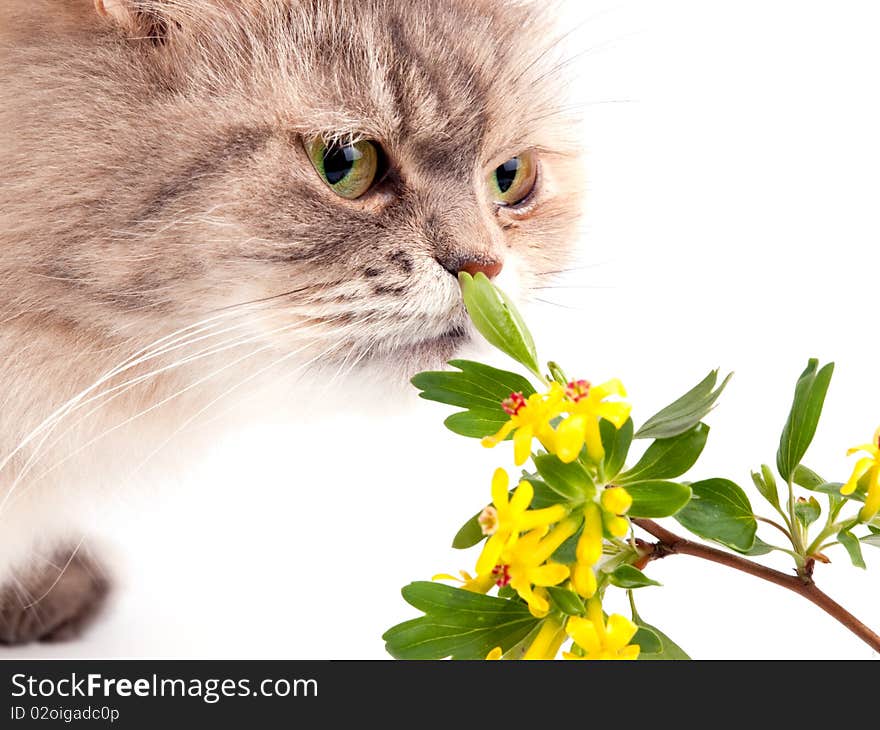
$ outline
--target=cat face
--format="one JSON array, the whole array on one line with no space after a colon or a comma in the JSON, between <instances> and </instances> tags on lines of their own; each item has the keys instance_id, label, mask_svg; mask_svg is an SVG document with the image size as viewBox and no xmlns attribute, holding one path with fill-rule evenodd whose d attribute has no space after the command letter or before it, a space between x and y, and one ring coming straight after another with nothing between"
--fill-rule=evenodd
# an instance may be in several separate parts
<instances>
[{"instance_id":1,"label":"cat face","mask_svg":"<svg viewBox=\"0 0 880 730\"><path fill-rule=\"evenodd\" d=\"M530 7L522 3L463 0L281 0L229 3L218 0L97 0L98 14L84 1L50 2L62 32L54 47L19 39L17 52L25 56L16 85L20 88L45 88L56 71L53 96L32 94L16 114L35 134L16 141L30 152L19 177L33 180L31 219L48 210L31 233L33 262L47 284L46 306L63 310L69 322L111 329L172 328L219 311L254 311L253 328L280 350L298 347L316 357L423 364L448 357L468 335L456 274L462 270L499 274L513 290L527 291L544 273L564 266L579 211L582 174L557 70L547 65L554 56L551 35Z\"/></svg>"}]
</instances>

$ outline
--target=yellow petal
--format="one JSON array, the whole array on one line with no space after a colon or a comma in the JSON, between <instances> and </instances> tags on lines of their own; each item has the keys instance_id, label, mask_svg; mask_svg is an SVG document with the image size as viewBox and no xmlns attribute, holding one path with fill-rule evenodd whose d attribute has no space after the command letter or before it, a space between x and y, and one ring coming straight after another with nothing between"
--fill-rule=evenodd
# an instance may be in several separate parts
<instances>
[{"instance_id":1,"label":"yellow petal","mask_svg":"<svg viewBox=\"0 0 880 730\"><path fill-rule=\"evenodd\" d=\"M523 513L518 522L519 529L525 531L557 522L565 517L566 513L566 509L561 505L554 505L550 507L533 510L529 510Z\"/></svg>"},{"instance_id":2,"label":"yellow petal","mask_svg":"<svg viewBox=\"0 0 880 730\"><path fill-rule=\"evenodd\" d=\"M478 559L476 565L476 571L478 575L486 575L491 574L492 569L499 563L504 545L504 540L502 534L496 533L488 538Z\"/></svg>"},{"instance_id":3,"label":"yellow petal","mask_svg":"<svg viewBox=\"0 0 880 730\"><path fill-rule=\"evenodd\" d=\"M577 458L584 444L584 440L587 418L582 415L572 415L562 421L556 429L556 456L565 463L571 463Z\"/></svg>"},{"instance_id":4,"label":"yellow petal","mask_svg":"<svg viewBox=\"0 0 880 730\"><path fill-rule=\"evenodd\" d=\"M865 502L858 516L860 521L864 523L870 521L880 510L880 466L876 465L870 470L870 478L867 492Z\"/></svg>"},{"instance_id":5,"label":"yellow petal","mask_svg":"<svg viewBox=\"0 0 880 730\"><path fill-rule=\"evenodd\" d=\"M531 447L533 435L533 431L532 426L528 425L522 427L517 430L514 436L514 461L517 466L520 466L526 462L531 454Z\"/></svg>"},{"instance_id":6,"label":"yellow petal","mask_svg":"<svg viewBox=\"0 0 880 730\"><path fill-rule=\"evenodd\" d=\"M528 507L532 500L534 495L534 487L527 481L521 481L517 487L510 502L510 510L515 514L525 511Z\"/></svg>"},{"instance_id":7,"label":"yellow petal","mask_svg":"<svg viewBox=\"0 0 880 730\"><path fill-rule=\"evenodd\" d=\"M572 638L578 646L585 650L588 655L600 653L602 647L600 639L593 622L588 619L574 616L569 618L566 627L566 631Z\"/></svg>"},{"instance_id":8,"label":"yellow petal","mask_svg":"<svg viewBox=\"0 0 880 730\"><path fill-rule=\"evenodd\" d=\"M553 528L540 543L534 553L533 558L536 563L542 563L549 558L558 547L576 532L579 526L578 520L572 518L563 521Z\"/></svg>"},{"instance_id":9,"label":"yellow petal","mask_svg":"<svg viewBox=\"0 0 880 730\"><path fill-rule=\"evenodd\" d=\"M588 657L575 654L567 652L563 652L562 656L566 660L588 660Z\"/></svg>"},{"instance_id":10,"label":"yellow petal","mask_svg":"<svg viewBox=\"0 0 880 730\"><path fill-rule=\"evenodd\" d=\"M590 391L590 395L595 397L597 401L601 401L611 395L619 396L624 398L628 395L620 379L614 378L603 383L592 387Z\"/></svg>"},{"instance_id":11,"label":"yellow petal","mask_svg":"<svg viewBox=\"0 0 880 730\"><path fill-rule=\"evenodd\" d=\"M549 660L555 658L566 636L562 626L558 620L548 618L542 622L540 629L522 659L527 660Z\"/></svg>"},{"instance_id":12,"label":"yellow petal","mask_svg":"<svg viewBox=\"0 0 880 730\"><path fill-rule=\"evenodd\" d=\"M509 479L508 475L504 469L498 467L493 475L491 483L491 489L492 501L496 508L502 508L508 506L508 497Z\"/></svg>"},{"instance_id":13,"label":"yellow petal","mask_svg":"<svg viewBox=\"0 0 880 730\"><path fill-rule=\"evenodd\" d=\"M602 515L599 506L591 502L584 507L584 527L576 548L577 561L591 566L598 562L602 554L603 533L602 524Z\"/></svg>"},{"instance_id":14,"label":"yellow petal","mask_svg":"<svg viewBox=\"0 0 880 730\"><path fill-rule=\"evenodd\" d=\"M607 621L607 630L605 644L608 648L614 651L618 651L628 645L638 629L637 625L625 617L619 614L612 614Z\"/></svg>"},{"instance_id":15,"label":"yellow petal","mask_svg":"<svg viewBox=\"0 0 880 730\"><path fill-rule=\"evenodd\" d=\"M546 564L529 570L528 576L531 583L538 586L553 586L557 585L569 577L570 572L567 566L557 563L548 563Z\"/></svg>"},{"instance_id":16,"label":"yellow petal","mask_svg":"<svg viewBox=\"0 0 880 730\"><path fill-rule=\"evenodd\" d=\"M640 645L630 645L622 649L619 653L619 658L623 660L636 660L640 653Z\"/></svg>"},{"instance_id":17,"label":"yellow petal","mask_svg":"<svg viewBox=\"0 0 880 730\"><path fill-rule=\"evenodd\" d=\"M601 503L604 508L615 515L621 515L626 513L631 506L632 502L632 498L628 492L623 487L611 487L602 491L601 498Z\"/></svg>"},{"instance_id":18,"label":"yellow petal","mask_svg":"<svg viewBox=\"0 0 880 730\"><path fill-rule=\"evenodd\" d=\"M536 428L535 435L548 453L557 454L557 432L547 423L542 423Z\"/></svg>"},{"instance_id":19,"label":"yellow petal","mask_svg":"<svg viewBox=\"0 0 880 730\"><path fill-rule=\"evenodd\" d=\"M604 449L602 444L598 420L596 417L586 419L584 439L586 444L588 454L593 461L598 462L604 457Z\"/></svg>"},{"instance_id":20,"label":"yellow petal","mask_svg":"<svg viewBox=\"0 0 880 730\"><path fill-rule=\"evenodd\" d=\"M529 590L530 591L525 591L526 595L518 591L521 597L526 600L530 611L534 616L539 617L546 616L549 612L549 602L544 596Z\"/></svg>"},{"instance_id":21,"label":"yellow petal","mask_svg":"<svg viewBox=\"0 0 880 730\"><path fill-rule=\"evenodd\" d=\"M629 531L629 522L626 518L611 515L606 513L604 523L609 533L615 537L620 538L624 537Z\"/></svg>"},{"instance_id":22,"label":"yellow petal","mask_svg":"<svg viewBox=\"0 0 880 730\"><path fill-rule=\"evenodd\" d=\"M481 441L482 446L486 448L492 448L506 439L515 426L512 421L507 421L495 435L484 437Z\"/></svg>"},{"instance_id":23,"label":"yellow petal","mask_svg":"<svg viewBox=\"0 0 880 730\"><path fill-rule=\"evenodd\" d=\"M491 572L485 575L479 575L473 578L470 578L463 583L462 589L475 593L485 594L495 585L497 578Z\"/></svg>"},{"instance_id":24,"label":"yellow petal","mask_svg":"<svg viewBox=\"0 0 880 730\"><path fill-rule=\"evenodd\" d=\"M605 631L604 615L601 602L597 596L587 601L587 617L592 622L601 642L604 644L606 629Z\"/></svg>"},{"instance_id":25,"label":"yellow petal","mask_svg":"<svg viewBox=\"0 0 880 730\"><path fill-rule=\"evenodd\" d=\"M606 403L601 403L596 405L594 412L597 416L609 421L618 429L622 427L629 417L631 412L631 405L623 402L610 402Z\"/></svg>"},{"instance_id":26,"label":"yellow petal","mask_svg":"<svg viewBox=\"0 0 880 730\"><path fill-rule=\"evenodd\" d=\"M595 593L597 589L597 581L595 573L592 566L578 562L575 566L572 572L572 583L577 593L585 598L591 598Z\"/></svg>"},{"instance_id":27,"label":"yellow petal","mask_svg":"<svg viewBox=\"0 0 880 730\"><path fill-rule=\"evenodd\" d=\"M870 458L866 457L857 461L853 469L852 474L849 479L840 490L842 495L848 495L853 493L856 489L861 478L874 464L874 460Z\"/></svg>"},{"instance_id":28,"label":"yellow petal","mask_svg":"<svg viewBox=\"0 0 880 730\"><path fill-rule=\"evenodd\" d=\"M462 582L460 577L455 576L448 574L443 573L432 576L431 581L446 580L451 580L457 582Z\"/></svg>"},{"instance_id":29,"label":"yellow petal","mask_svg":"<svg viewBox=\"0 0 880 730\"><path fill-rule=\"evenodd\" d=\"M486 655L485 660L501 660L503 652L501 646L496 646Z\"/></svg>"}]
</instances>

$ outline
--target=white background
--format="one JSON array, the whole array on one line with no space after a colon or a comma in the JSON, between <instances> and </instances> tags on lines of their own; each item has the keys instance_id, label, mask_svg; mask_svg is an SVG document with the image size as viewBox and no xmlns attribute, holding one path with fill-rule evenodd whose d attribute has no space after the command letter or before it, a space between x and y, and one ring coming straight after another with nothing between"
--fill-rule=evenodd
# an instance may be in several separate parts
<instances>
[{"instance_id":1,"label":"white background","mask_svg":"<svg viewBox=\"0 0 880 730\"><path fill-rule=\"evenodd\" d=\"M876 282L880 259L880 103L878 97L880 14L876 2L771 0L571 3L571 14L587 21L572 36L583 55L576 92L587 102L588 223L580 249L583 267L540 297L563 306L540 303L528 312L543 355L594 381L618 375L629 388L637 424L716 367L737 372L711 422L709 446L691 477L728 476L747 488L756 508L764 509L747 476L762 460L771 464L796 378L810 355L838 362L823 420L807 462L828 478L845 479L851 466L844 450L868 439L880 421ZM414 399L386 413L304 414L298 426L269 425L233 436L184 481L144 496L124 495L99 518L101 531L116 551L120 585L108 616L78 644L24 649L4 656L110 656L383 658L382 630L414 614L398 595L402 584L473 565L475 556L447 548L457 526L487 500L490 471L509 456L448 435L440 424L446 410ZM640 612L698 658L870 658L873 652L822 612L782 589L689 557L672 557L649 567L665 587L640 590ZM865 547L869 571L853 569L839 547L832 550L833 565L817 568L818 583L873 627L880 630L880 551ZM767 563L788 570L785 559L770 557Z\"/></svg>"}]
</instances>

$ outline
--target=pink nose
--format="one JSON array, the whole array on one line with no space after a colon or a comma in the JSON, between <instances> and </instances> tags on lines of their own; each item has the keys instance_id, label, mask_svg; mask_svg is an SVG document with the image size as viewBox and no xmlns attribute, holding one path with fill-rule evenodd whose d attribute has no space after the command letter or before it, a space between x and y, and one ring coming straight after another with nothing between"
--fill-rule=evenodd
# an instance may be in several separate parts
<instances>
[{"instance_id":1,"label":"pink nose","mask_svg":"<svg viewBox=\"0 0 880 730\"><path fill-rule=\"evenodd\" d=\"M483 273L487 278L491 279L495 277L501 272L503 265L500 261L490 260L492 261L466 261L460 267L460 271L465 271L473 276L479 273Z\"/></svg>"},{"instance_id":2,"label":"pink nose","mask_svg":"<svg viewBox=\"0 0 880 730\"><path fill-rule=\"evenodd\" d=\"M497 276L501 271L503 267L502 262L492 259L482 259L478 260L462 260L456 263L457 265L453 267L445 267L455 275L463 271L473 275L479 273L483 273L487 278L491 279Z\"/></svg>"}]
</instances>

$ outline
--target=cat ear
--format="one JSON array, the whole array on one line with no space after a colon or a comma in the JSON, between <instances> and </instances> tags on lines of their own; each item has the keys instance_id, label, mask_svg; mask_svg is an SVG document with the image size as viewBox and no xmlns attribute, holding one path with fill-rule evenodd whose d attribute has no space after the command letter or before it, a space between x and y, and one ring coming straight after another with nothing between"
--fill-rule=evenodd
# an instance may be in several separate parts
<instances>
[{"instance_id":1,"label":"cat ear","mask_svg":"<svg viewBox=\"0 0 880 730\"><path fill-rule=\"evenodd\" d=\"M154 0L94 0L95 9L99 15L111 21L129 33L140 37L149 38L157 42L163 42L166 38L169 26L168 20L158 7L159 3Z\"/></svg>"}]
</instances>

